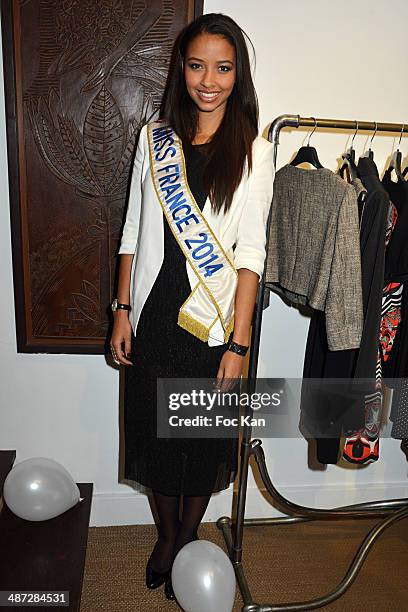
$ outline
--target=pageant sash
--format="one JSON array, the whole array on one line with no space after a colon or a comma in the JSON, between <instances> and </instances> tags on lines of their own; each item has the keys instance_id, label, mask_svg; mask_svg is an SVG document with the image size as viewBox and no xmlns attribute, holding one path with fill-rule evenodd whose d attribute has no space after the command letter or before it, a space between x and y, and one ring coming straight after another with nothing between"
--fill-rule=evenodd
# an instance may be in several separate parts
<instances>
[{"instance_id":1,"label":"pageant sash","mask_svg":"<svg viewBox=\"0 0 408 612\"><path fill-rule=\"evenodd\" d=\"M162 122L155 122L147 125L151 173L156 193L166 219L179 246L197 276L198 282L179 310L178 325L185 329L203 341L207 341L212 328L219 319L224 333L224 342L226 342L233 328L234 310L234 298L238 275L236 270L205 219L190 190L187 181L184 156L180 139L171 127Z\"/></svg>"}]
</instances>

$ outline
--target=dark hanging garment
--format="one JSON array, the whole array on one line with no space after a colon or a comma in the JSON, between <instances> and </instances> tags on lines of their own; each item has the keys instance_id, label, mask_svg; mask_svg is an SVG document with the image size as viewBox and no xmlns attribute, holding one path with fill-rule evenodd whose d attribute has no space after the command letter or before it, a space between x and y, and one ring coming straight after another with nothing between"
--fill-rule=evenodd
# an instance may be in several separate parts
<instances>
[{"instance_id":1,"label":"dark hanging garment","mask_svg":"<svg viewBox=\"0 0 408 612\"><path fill-rule=\"evenodd\" d=\"M383 375L387 386L393 389L392 405L390 415L392 423L391 437L398 439L406 439L408 435L408 288L408 184L404 181L392 182L391 177L391 170L387 170L384 175L383 184L398 212L398 218L396 226L391 238L387 253L385 275L388 282L400 287L401 298L399 303L394 305L395 312L399 306L399 322L391 348L382 364Z\"/></svg>"},{"instance_id":2,"label":"dark hanging garment","mask_svg":"<svg viewBox=\"0 0 408 612\"><path fill-rule=\"evenodd\" d=\"M395 385L390 418L393 423L391 433L392 438L403 440L408 438L408 378L399 378Z\"/></svg>"},{"instance_id":3,"label":"dark hanging garment","mask_svg":"<svg viewBox=\"0 0 408 612\"><path fill-rule=\"evenodd\" d=\"M394 422L391 435L404 440L408 434L408 426L406 396L406 378L398 378L406 375L405 370L407 360L404 351L408 345L406 335L407 330L405 313L408 311L406 303L407 296L403 286L407 268L406 243L403 237L407 235L407 186L402 179L395 183L391 180L391 169L384 174L383 185L387 189L390 199L389 213L386 236L386 250L384 282L377 363L377 394L368 398L365 404L365 426L361 432L357 432L346 441L343 457L355 464L378 459L378 440L382 417L382 387L384 383L394 389L390 419ZM356 457L353 448L364 438L371 447L370 456L365 453ZM383 378L384 374L396 378ZM377 438L377 450L373 447Z\"/></svg>"},{"instance_id":4,"label":"dark hanging garment","mask_svg":"<svg viewBox=\"0 0 408 612\"><path fill-rule=\"evenodd\" d=\"M379 435L382 421L383 399L383 391L382 362L388 358L399 322L398 311L394 306L400 298L400 289L402 285L394 283L389 283L383 287L381 318L379 333L376 366L376 378L375 391L364 398L364 427L354 432L348 432L343 449L343 457L346 461L360 465L371 463L377 461L379 457ZM386 231L386 251L396 226L398 215L396 208L390 201L389 206Z\"/></svg>"},{"instance_id":5,"label":"dark hanging garment","mask_svg":"<svg viewBox=\"0 0 408 612\"><path fill-rule=\"evenodd\" d=\"M400 378L408 376L408 300L407 292L408 282L408 183L401 181L394 183L391 179L391 171L386 170L383 180L383 184L398 212L398 220L389 244L385 265L385 279L387 283L404 283L401 308L401 322L397 330L393 346L388 359L383 364L383 375L385 379ZM393 386L392 380L387 380L387 386Z\"/></svg>"},{"instance_id":6,"label":"dark hanging garment","mask_svg":"<svg viewBox=\"0 0 408 612\"><path fill-rule=\"evenodd\" d=\"M398 221L390 241L387 251L385 266L385 282L403 282L408 280L408 183L403 180L396 182L391 181L391 170L387 170L384 175L382 183L391 200L396 207L398 212Z\"/></svg>"},{"instance_id":7,"label":"dark hanging garment","mask_svg":"<svg viewBox=\"0 0 408 612\"><path fill-rule=\"evenodd\" d=\"M362 275L364 322L362 342L359 350L355 369L352 375L359 378L375 379L377 355L385 272L387 222L390 203L388 194L382 185L374 161L368 158L360 158L358 165L359 174L364 186L367 190L367 199L361 226ZM346 428L351 429L346 424Z\"/></svg>"},{"instance_id":8,"label":"dark hanging garment","mask_svg":"<svg viewBox=\"0 0 408 612\"><path fill-rule=\"evenodd\" d=\"M377 168L372 160L363 158L359 163L359 171L362 182L356 180L354 184L358 197L360 217L360 240L364 325L360 349L329 352L326 338L324 313L315 312L310 323L303 374L304 378L323 379L367 379L375 384L378 337L381 315L381 304L384 281L385 251L385 236L389 203L389 198L379 179ZM357 382L346 402L343 396L346 390L344 384L340 394L336 396L321 392L316 398L316 392L310 393L310 386L304 381L302 389L301 410L301 429L316 438L318 460L322 463L337 463L340 437L343 432L356 431L364 426L364 383L360 388Z\"/></svg>"}]
</instances>

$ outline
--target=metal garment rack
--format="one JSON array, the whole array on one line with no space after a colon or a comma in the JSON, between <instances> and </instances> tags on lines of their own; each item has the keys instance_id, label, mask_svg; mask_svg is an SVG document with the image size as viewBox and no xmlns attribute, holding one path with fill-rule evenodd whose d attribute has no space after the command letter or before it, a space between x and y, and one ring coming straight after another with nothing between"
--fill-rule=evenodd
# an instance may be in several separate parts
<instances>
[{"instance_id":1,"label":"metal garment rack","mask_svg":"<svg viewBox=\"0 0 408 612\"><path fill-rule=\"evenodd\" d=\"M230 558L234 568L243 601L242 612L269 612L281 610L309 610L319 608L339 598L351 585L355 579L375 541L391 525L408 516L408 499L397 499L368 502L330 509L320 509L301 506L284 498L273 485L268 473L261 439L251 439L252 425L244 425L240 450L240 472L238 490L234 507L236 518L234 522L231 517L225 516L218 518L217 527L222 530ZM383 517L369 532L361 544L343 579L334 589L325 595L312 600L280 604L256 603L251 594L242 565L242 549L243 527L275 525L325 519L330 520L364 518ZM268 138L274 145L274 164L276 169L277 154L280 131L286 127L298 128L304 127L362 131L397 133L408 133L408 125L401 124L314 118L304 118L297 115L282 115L275 119L269 129ZM263 483L279 509L290 516L285 517L245 519L245 510L249 459L254 455ZM260 286L254 316L248 374L248 392L255 391L265 288L265 271ZM269 238L270 215L269 214L267 233Z\"/></svg>"}]
</instances>

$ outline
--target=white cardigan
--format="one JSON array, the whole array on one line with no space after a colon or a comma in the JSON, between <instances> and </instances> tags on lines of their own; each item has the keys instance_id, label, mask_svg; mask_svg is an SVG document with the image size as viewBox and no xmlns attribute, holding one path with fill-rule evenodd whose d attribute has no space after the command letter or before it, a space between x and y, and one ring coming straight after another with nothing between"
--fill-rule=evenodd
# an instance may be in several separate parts
<instances>
[{"instance_id":1,"label":"white cardigan","mask_svg":"<svg viewBox=\"0 0 408 612\"><path fill-rule=\"evenodd\" d=\"M249 178L245 167L242 179L234 195L230 209L226 213L220 212L218 215L212 211L210 201L207 197L202 213L236 268L246 268L262 276L266 252L266 224L272 198L274 173L273 158L273 144L258 135L253 143L253 167ZM135 335L141 312L160 270L164 257L164 242L163 213L155 191L151 175L146 125L141 130L133 166L127 213L118 254L134 254L131 271L130 288L130 303L132 308L129 314L130 322ZM210 346L224 343L224 333L221 325L219 321L213 326L208 342ZM186 259L186 267L191 289L197 284L197 276ZM180 307L188 296L180 295Z\"/></svg>"}]
</instances>

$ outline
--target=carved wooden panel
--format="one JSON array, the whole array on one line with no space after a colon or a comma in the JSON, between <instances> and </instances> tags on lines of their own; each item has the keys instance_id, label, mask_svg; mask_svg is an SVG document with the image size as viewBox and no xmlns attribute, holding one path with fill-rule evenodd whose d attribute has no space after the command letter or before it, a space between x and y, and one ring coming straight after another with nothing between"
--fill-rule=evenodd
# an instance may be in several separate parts
<instances>
[{"instance_id":1,"label":"carved wooden panel","mask_svg":"<svg viewBox=\"0 0 408 612\"><path fill-rule=\"evenodd\" d=\"M118 245L123 222L130 170L139 129L158 109L163 91L173 42L180 29L202 11L202 2L180 0L2 0L2 18L13 257L13 268L18 352L36 352L103 353L111 323L109 304L114 294Z\"/></svg>"}]
</instances>

